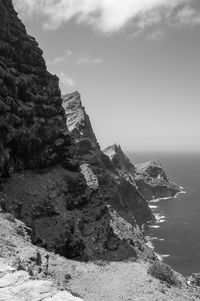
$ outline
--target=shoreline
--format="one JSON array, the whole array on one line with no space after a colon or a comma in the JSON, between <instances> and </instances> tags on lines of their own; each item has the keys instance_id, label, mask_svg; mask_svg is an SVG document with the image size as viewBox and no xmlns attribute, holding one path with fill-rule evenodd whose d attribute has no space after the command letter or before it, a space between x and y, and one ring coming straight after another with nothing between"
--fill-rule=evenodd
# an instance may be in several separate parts
<instances>
[{"instance_id":1,"label":"shoreline","mask_svg":"<svg viewBox=\"0 0 200 301\"><path fill-rule=\"evenodd\" d=\"M150 205L150 203L159 203L159 201L163 200L172 199L176 199L179 195L187 193L184 188L185 187L179 186L180 190L174 196L166 197L161 198L153 199L147 201L148 205L152 211L154 215L155 219L154 221L152 220L147 222L142 225L142 232L146 231L145 230L145 227L148 226L151 228L160 228L159 223L163 223L166 222L166 217L162 214L164 213L154 213L153 211L159 206L154 205ZM146 241L147 246L153 250L158 259L158 260L163 261L163 259L168 257L171 255L169 254L160 254L154 251L155 249L154 245L153 244L153 240L157 240L161 241L165 240L162 238L158 239L157 237L153 236L147 236L149 235L145 236L144 237L147 242Z\"/></svg>"}]
</instances>

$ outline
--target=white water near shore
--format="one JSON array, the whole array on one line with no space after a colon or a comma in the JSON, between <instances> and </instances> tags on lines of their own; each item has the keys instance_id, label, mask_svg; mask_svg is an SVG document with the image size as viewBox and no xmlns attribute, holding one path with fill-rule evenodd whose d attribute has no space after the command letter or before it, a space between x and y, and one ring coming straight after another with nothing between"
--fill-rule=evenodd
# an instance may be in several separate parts
<instances>
[{"instance_id":1,"label":"white water near shore","mask_svg":"<svg viewBox=\"0 0 200 301\"><path fill-rule=\"evenodd\" d=\"M172 198L176 199L180 194L185 194L186 192L182 186L180 186L181 191L180 191L173 197L167 197L149 200L148 203L149 207L151 208L156 220L155 222L149 222L143 227L147 227L151 228L156 229L160 228L160 223L164 223L166 222L166 218L163 214L163 212L157 212L158 207L159 209L159 203L158 205L154 205L154 203L158 203L163 200L174 199ZM164 239L153 236L145 236L145 237L147 241L147 245L153 250L155 249L153 242L155 240L164 241ZM163 262L163 258L166 258L170 256L169 254L161 254L155 253L159 260ZM153 202L153 206L152 204Z\"/></svg>"},{"instance_id":2,"label":"white water near shore","mask_svg":"<svg viewBox=\"0 0 200 301\"><path fill-rule=\"evenodd\" d=\"M143 231L144 236L156 237L159 239L153 239L151 242L155 248L154 252L165 255L171 255L169 256L164 256L163 261L171 266L175 270L187 276L193 273L200 273L200 267L199 237L200 221L199 217L200 207L200 151L197 152L167 152L146 152L130 153L130 157L134 163L140 164L139 163L147 161L152 158L156 158L161 162L164 169L170 179L182 186L182 193L177 195L173 198L165 200L153 200L149 202L149 206L158 206L151 209L156 213L161 213L161 215L166 216L165 221L166 222L158 223L156 221L147 223L143 228L144 232ZM158 225L160 228L150 228L151 225ZM186 194L184 190L188 191Z\"/></svg>"}]
</instances>

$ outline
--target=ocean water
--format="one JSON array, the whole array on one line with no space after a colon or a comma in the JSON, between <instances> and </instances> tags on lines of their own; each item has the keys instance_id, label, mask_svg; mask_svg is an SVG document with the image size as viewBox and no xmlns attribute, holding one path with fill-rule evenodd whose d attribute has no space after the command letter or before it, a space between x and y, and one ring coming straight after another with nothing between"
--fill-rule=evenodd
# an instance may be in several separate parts
<instances>
[{"instance_id":1,"label":"ocean water","mask_svg":"<svg viewBox=\"0 0 200 301\"><path fill-rule=\"evenodd\" d=\"M153 247L155 252L162 256L163 261L171 266L177 271L187 276L195 272L200 272L200 153L132 153L127 154L133 163L140 163L144 161L156 158L161 162L169 178L173 179L178 184L183 187L186 192L185 194L181 194L175 198L162 199L149 203L154 213L158 217L157 222L145 226L144 235L149 239L149 244Z\"/></svg>"}]
</instances>

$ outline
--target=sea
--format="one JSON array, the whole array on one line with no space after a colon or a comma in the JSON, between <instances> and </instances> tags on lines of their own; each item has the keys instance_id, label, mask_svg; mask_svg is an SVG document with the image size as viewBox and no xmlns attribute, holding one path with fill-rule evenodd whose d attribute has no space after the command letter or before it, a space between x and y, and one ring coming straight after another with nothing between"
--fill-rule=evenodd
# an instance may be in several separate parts
<instances>
[{"instance_id":1,"label":"sea","mask_svg":"<svg viewBox=\"0 0 200 301\"><path fill-rule=\"evenodd\" d=\"M153 248L163 262L170 265L173 269L181 273L185 276L188 276L192 273L200 272L200 153L152 153L147 152L143 153L127 153L128 156L134 164L144 162L153 159L158 159L166 172L168 177L175 181L179 185L183 187L184 193L178 195L174 198L157 199L148 203L156 216L156 222L148 224L144 227L144 234L148 241L149 246Z\"/></svg>"}]
</instances>

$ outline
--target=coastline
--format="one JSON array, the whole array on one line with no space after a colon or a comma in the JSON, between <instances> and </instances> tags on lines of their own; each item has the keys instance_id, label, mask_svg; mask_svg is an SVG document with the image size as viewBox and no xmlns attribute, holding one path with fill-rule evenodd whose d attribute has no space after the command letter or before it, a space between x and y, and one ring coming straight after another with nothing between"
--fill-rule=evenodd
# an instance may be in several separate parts
<instances>
[{"instance_id":1,"label":"coastline","mask_svg":"<svg viewBox=\"0 0 200 301\"><path fill-rule=\"evenodd\" d=\"M179 196L179 195L187 193L184 188L185 187L179 186L180 190L173 196L160 198L148 200L148 205L151 209L154 215L155 219L147 222L142 225L142 232L144 232L146 227L155 228L160 228L159 224L162 223L166 222L166 217L162 214L164 213L157 213L153 212L158 208L158 205L154 205L162 200L175 199ZM164 240L164 238L160 238L160 239L154 236L145 235L146 245L154 251L155 249L154 245L153 244L153 240L165 241ZM170 254L160 254L156 252L154 252L156 256L157 256L158 260L163 261L163 259L170 256Z\"/></svg>"}]
</instances>

